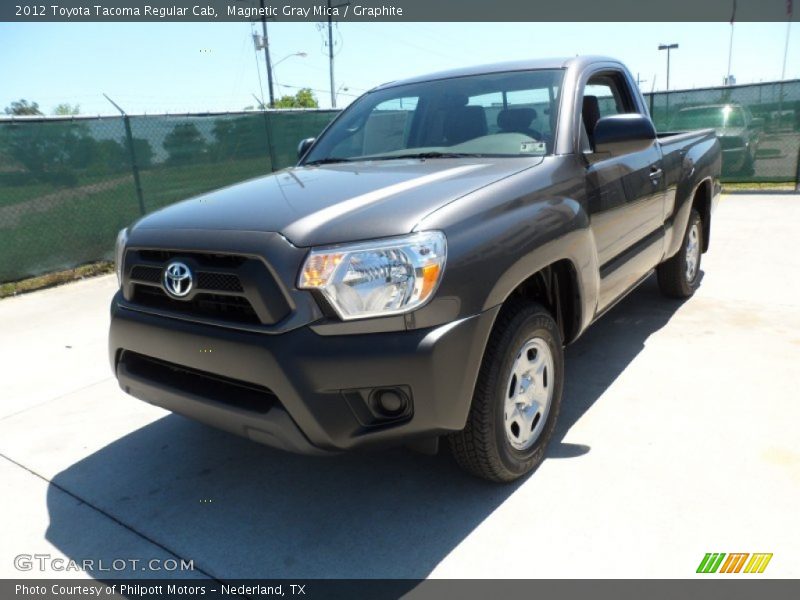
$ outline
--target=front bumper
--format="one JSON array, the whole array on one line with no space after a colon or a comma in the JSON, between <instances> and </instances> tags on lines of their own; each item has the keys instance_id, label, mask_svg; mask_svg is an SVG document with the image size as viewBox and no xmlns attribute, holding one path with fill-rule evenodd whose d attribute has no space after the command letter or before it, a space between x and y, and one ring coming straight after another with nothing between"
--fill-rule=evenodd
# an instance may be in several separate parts
<instances>
[{"instance_id":1,"label":"front bumper","mask_svg":"<svg viewBox=\"0 0 800 600\"><path fill-rule=\"evenodd\" d=\"M197 420L271 446L300 453L324 453L341 451L363 446L398 443L458 430L465 424L482 355L498 308L444 325L426 329L351 335L319 335L306 326L279 334L265 334L189 322L132 310L119 305L120 294L113 300L109 344L110 361L122 389L133 396ZM407 409L390 418L375 411L375 395L388 388L407 398Z\"/></svg>"},{"instance_id":2,"label":"front bumper","mask_svg":"<svg viewBox=\"0 0 800 600\"><path fill-rule=\"evenodd\" d=\"M725 172L738 172L745 166L746 160L749 150L746 146L736 146L735 147L727 148L722 150L722 167Z\"/></svg>"}]
</instances>

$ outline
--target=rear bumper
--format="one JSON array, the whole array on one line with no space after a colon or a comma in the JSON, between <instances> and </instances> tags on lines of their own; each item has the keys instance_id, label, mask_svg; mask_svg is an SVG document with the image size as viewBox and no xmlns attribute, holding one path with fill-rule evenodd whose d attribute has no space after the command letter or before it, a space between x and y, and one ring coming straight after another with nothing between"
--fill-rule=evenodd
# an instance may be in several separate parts
<instances>
[{"instance_id":1,"label":"rear bumper","mask_svg":"<svg viewBox=\"0 0 800 600\"><path fill-rule=\"evenodd\" d=\"M236 330L182 321L127 309L118 305L119 294L113 301L109 343L110 360L122 389L137 398L264 444L299 453L337 452L367 445L390 444L461 429L465 423L483 351L498 308L434 328L407 331L331 336L319 335L306 326L276 335ZM394 415L387 416L377 408L376 394L389 388L408 401L405 409Z\"/></svg>"}]
</instances>

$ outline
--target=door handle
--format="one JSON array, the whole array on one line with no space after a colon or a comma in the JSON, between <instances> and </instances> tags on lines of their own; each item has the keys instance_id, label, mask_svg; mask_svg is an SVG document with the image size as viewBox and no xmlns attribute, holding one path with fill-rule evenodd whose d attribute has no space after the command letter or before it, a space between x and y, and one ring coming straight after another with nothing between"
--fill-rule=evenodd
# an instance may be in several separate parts
<instances>
[{"instance_id":1,"label":"door handle","mask_svg":"<svg viewBox=\"0 0 800 600\"><path fill-rule=\"evenodd\" d=\"M651 167L649 175L653 184L657 184L659 180L663 174L663 169L656 167Z\"/></svg>"}]
</instances>

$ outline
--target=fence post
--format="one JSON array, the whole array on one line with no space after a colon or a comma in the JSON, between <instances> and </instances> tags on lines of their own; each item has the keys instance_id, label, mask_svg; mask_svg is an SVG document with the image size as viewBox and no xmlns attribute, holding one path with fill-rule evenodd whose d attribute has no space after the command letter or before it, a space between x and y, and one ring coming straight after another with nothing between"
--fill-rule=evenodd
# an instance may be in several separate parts
<instances>
[{"instance_id":1,"label":"fence post","mask_svg":"<svg viewBox=\"0 0 800 600\"><path fill-rule=\"evenodd\" d=\"M134 142L130 125L130 120L127 114L124 114L123 117L128 145L130 154L132 171L137 198L141 215L147 214L143 198L139 172L134 145Z\"/></svg>"},{"instance_id":2,"label":"fence post","mask_svg":"<svg viewBox=\"0 0 800 600\"><path fill-rule=\"evenodd\" d=\"M796 168L795 179L795 191L800 193L800 146L798 152Z\"/></svg>"},{"instance_id":3,"label":"fence post","mask_svg":"<svg viewBox=\"0 0 800 600\"><path fill-rule=\"evenodd\" d=\"M147 214L146 212L140 180L138 167L129 117L125 111L106 94L104 92L103 95L122 115L126 134L126 138L131 161L131 165L134 181L135 189L141 215Z\"/></svg>"},{"instance_id":4,"label":"fence post","mask_svg":"<svg viewBox=\"0 0 800 600\"><path fill-rule=\"evenodd\" d=\"M264 112L265 118L265 127L267 135L270 163L271 170L272 172L276 171L275 162L275 153L273 141L273 136L271 115L269 109L265 108Z\"/></svg>"}]
</instances>

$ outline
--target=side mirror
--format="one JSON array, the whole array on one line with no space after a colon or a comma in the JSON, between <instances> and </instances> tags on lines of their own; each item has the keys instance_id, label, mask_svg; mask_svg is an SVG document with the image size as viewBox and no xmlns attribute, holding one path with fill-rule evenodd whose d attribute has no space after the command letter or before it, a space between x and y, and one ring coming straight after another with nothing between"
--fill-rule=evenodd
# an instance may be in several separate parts
<instances>
[{"instance_id":1,"label":"side mirror","mask_svg":"<svg viewBox=\"0 0 800 600\"><path fill-rule=\"evenodd\" d=\"M297 154L298 160L302 159L314 142L316 138L312 137L301 140L298 145L297 150Z\"/></svg>"},{"instance_id":2,"label":"side mirror","mask_svg":"<svg viewBox=\"0 0 800 600\"><path fill-rule=\"evenodd\" d=\"M657 136L655 128L650 118L640 114L620 114L605 117L598 120L595 127L593 136L594 152L603 155L618 156L646 149L653 144Z\"/></svg>"}]
</instances>

